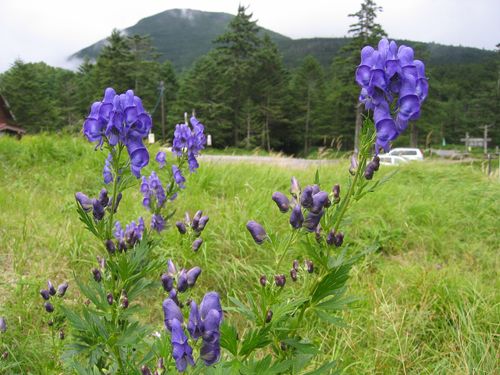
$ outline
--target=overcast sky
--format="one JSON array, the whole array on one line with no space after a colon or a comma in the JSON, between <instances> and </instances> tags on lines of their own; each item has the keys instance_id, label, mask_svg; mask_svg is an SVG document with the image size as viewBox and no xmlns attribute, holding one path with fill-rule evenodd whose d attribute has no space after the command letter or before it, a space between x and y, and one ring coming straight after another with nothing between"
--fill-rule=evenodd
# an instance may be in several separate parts
<instances>
[{"instance_id":1,"label":"overcast sky","mask_svg":"<svg viewBox=\"0 0 500 375\"><path fill-rule=\"evenodd\" d=\"M123 29L133 25L142 18L173 8L186 8L235 14L239 3L248 5L259 25L293 38L316 37L340 37L346 35L349 24L354 20L347 16L360 8L361 0L153 0L133 1L129 0L0 0L0 72L7 70L17 57L27 62L44 61L53 66L69 67L66 58L73 53L109 35L113 28ZM377 19L391 37L446 44L492 49L500 42L500 0L375 0L384 9Z\"/></svg>"}]
</instances>

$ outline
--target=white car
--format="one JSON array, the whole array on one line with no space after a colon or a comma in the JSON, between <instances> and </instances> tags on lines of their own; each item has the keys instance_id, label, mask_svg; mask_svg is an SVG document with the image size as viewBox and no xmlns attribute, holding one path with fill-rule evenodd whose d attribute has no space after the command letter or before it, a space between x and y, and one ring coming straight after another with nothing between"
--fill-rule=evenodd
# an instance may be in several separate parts
<instances>
[{"instance_id":1,"label":"white car","mask_svg":"<svg viewBox=\"0 0 500 375\"><path fill-rule=\"evenodd\" d=\"M424 159L423 153L420 149L416 148L394 148L384 155L396 156L401 157L407 160L414 161L423 161Z\"/></svg>"},{"instance_id":2,"label":"white car","mask_svg":"<svg viewBox=\"0 0 500 375\"><path fill-rule=\"evenodd\" d=\"M408 160L402 157L386 154L379 154L380 162L381 165L386 165L395 166L408 163Z\"/></svg>"}]
</instances>

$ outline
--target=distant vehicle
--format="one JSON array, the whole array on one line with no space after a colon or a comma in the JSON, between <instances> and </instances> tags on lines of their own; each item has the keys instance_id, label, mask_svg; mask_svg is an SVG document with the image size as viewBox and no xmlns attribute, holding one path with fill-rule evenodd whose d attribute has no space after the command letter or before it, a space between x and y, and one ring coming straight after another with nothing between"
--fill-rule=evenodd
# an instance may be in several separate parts
<instances>
[{"instance_id":1,"label":"distant vehicle","mask_svg":"<svg viewBox=\"0 0 500 375\"><path fill-rule=\"evenodd\" d=\"M414 160L419 161L423 161L424 159L423 153L420 149L416 148L395 148L391 150L391 151L384 155L396 156L401 157L407 160L414 161Z\"/></svg>"},{"instance_id":2,"label":"distant vehicle","mask_svg":"<svg viewBox=\"0 0 500 375\"><path fill-rule=\"evenodd\" d=\"M408 160L403 157L393 155L385 154L379 154L380 162L381 165L388 165L395 166L408 163Z\"/></svg>"}]
</instances>

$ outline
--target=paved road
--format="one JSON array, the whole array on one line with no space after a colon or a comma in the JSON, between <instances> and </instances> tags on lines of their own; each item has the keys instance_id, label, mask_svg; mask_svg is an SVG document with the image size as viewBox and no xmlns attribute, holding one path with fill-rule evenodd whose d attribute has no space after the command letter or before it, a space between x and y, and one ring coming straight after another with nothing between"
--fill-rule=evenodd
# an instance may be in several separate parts
<instances>
[{"instance_id":1,"label":"paved road","mask_svg":"<svg viewBox=\"0 0 500 375\"><path fill-rule=\"evenodd\" d=\"M312 166L328 165L332 165L340 163L340 160L329 160L323 159L319 160L305 159L286 157L258 156L244 156L222 155L201 155L198 159L205 162L224 163L238 163L243 162L257 164L269 164L286 167L305 168Z\"/></svg>"}]
</instances>

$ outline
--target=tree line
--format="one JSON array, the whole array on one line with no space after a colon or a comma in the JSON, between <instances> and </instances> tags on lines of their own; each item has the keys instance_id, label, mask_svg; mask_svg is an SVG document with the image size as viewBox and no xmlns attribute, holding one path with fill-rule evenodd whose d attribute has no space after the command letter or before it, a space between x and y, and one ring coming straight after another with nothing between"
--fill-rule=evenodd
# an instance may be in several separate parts
<instances>
[{"instance_id":1,"label":"tree line","mask_svg":"<svg viewBox=\"0 0 500 375\"><path fill-rule=\"evenodd\" d=\"M8 100L19 124L30 132L59 130L65 127L79 129L90 103L101 98L105 88L111 86L119 93L131 88L143 101L154 120L153 132L161 136L160 93L163 97L168 141L171 137L175 124L183 121L183 113L194 109L212 136L214 146L256 147L296 154L307 154L317 147L331 147L347 150L355 146L355 127L366 113L358 105L359 88L354 81L354 72L360 60L359 52L364 45L375 45L386 33L376 21L376 15L381 9L371 0L364 0L359 11L351 15L355 20L350 29L351 40L335 57L330 66L324 67L312 56L305 57L298 68L287 68L277 47L268 35L261 36L256 22L242 5L225 32L214 40L214 48L185 71L176 72L169 61L162 62L148 35L125 36L115 29L95 61L84 60L76 72L49 66L44 63L26 63L17 59L10 69L0 76L0 91ZM456 61L436 66L427 66L430 88L428 100L423 106L421 117L398 142L423 147L443 142L459 144L467 131L473 136L481 136L480 125L497 124L490 129L494 144L500 144L500 52L496 58L466 65ZM416 57L425 62L427 51L419 45L414 46Z\"/></svg>"}]
</instances>

